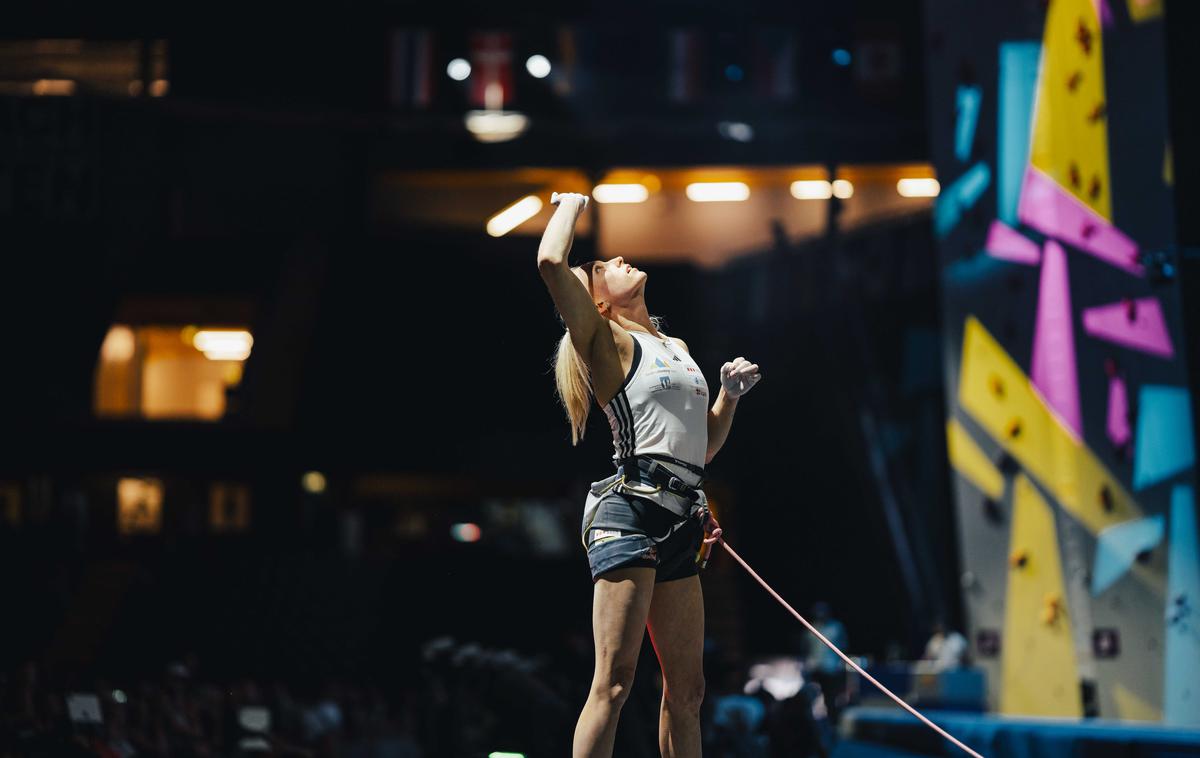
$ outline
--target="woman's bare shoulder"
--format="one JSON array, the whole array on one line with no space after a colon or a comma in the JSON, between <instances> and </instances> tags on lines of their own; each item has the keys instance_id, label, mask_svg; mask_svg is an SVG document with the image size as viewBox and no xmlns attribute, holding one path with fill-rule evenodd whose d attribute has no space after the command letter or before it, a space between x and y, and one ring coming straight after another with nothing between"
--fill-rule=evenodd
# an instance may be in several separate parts
<instances>
[{"instance_id":1,"label":"woman's bare shoulder","mask_svg":"<svg viewBox=\"0 0 1200 758\"><path fill-rule=\"evenodd\" d=\"M690 355L690 350L686 342L682 339L677 336L667 335L665 333L662 335L674 343L679 345L684 351Z\"/></svg>"}]
</instances>

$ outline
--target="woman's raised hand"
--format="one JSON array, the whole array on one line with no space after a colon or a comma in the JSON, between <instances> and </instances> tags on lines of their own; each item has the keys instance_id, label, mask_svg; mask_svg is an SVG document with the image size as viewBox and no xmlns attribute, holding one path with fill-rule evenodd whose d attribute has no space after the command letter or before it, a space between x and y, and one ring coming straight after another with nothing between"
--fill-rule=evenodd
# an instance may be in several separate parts
<instances>
[{"instance_id":1,"label":"woman's raised hand","mask_svg":"<svg viewBox=\"0 0 1200 758\"><path fill-rule=\"evenodd\" d=\"M558 193L556 192L551 195L551 204L569 208L574 208L577 216L586 208L589 200L588 196L578 193Z\"/></svg>"},{"instance_id":2,"label":"woman's raised hand","mask_svg":"<svg viewBox=\"0 0 1200 758\"><path fill-rule=\"evenodd\" d=\"M538 257L539 268L544 265L565 266L573 240L575 224L587 203L587 196L577 193L552 193L551 203L557 205L558 209L548 223L539 246Z\"/></svg>"},{"instance_id":3,"label":"woman's raised hand","mask_svg":"<svg viewBox=\"0 0 1200 758\"><path fill-rule=\"evenodd\" d=\"M757 384L762 378L758 365L749 362L743 357L739 357L722 365L720 372L720 376L722 387L727 395L733 398L737 398L745 394Z\"/></svg>"}]
</instances>

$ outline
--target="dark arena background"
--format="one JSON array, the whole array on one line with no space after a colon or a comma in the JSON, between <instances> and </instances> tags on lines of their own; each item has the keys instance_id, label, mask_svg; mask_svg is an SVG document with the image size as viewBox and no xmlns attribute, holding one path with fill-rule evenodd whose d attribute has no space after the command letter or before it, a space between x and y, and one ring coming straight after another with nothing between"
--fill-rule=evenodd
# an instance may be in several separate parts
<instances>
[{"instance_id":1,"label":"dark arena background","mask_svg":"<svg viewBox=\"0 0 1200 758\"><path fill-rule=\"evenodd\" d=\"M316 10L43 4L0 24L0 196L3 350L0 384L0 756L308 756L498 758L566 756L593 677L592 584L580 530L587 485L612 473L612 432L596 407L576 448L555 391L552 356L563 329L535 262L555 191L588 194L570 261L621 257L648 273L648 308L685 341L712 388L722 364L742 355L762 366L763 382L741 402L728 442L707 467L704 491L730 545L861 668L982 756L1200 756L1200 561L1195 450L1200 341L1200 125L1194 112L1198 14L1189 0L851 0L839 3L687 2L461 5L377 1ZM701 575L705 603L703 755L736 758L966 756L830 653L719 546ZM656 756L662 677L648 636L619 723L613 756Z\"/></svg>"}]
</instances>

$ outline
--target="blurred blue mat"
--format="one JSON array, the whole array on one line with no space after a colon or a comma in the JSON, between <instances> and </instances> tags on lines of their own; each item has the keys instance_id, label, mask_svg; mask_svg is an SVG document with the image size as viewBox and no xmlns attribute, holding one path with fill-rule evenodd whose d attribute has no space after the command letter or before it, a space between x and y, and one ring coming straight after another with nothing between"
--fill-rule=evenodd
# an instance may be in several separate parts
<instances>
[{"instance_id":1,"label":"blurred blue mat","mask_svg":"<svg viewBox=\"0 0 1200 758\"><path fill-rule=\"evenodd\" d=\"M987 758L1181 758L1200 755L1200 729L1182 729L1151 724L1100 720L1073 720L1016 718L931 710L925 715ZM913 756L961 756L966 755L910 715L897 709L855 708L845 712L843 728L846 737L833 753L834 758L909 758Z\"/></svg>"}]
</instances>

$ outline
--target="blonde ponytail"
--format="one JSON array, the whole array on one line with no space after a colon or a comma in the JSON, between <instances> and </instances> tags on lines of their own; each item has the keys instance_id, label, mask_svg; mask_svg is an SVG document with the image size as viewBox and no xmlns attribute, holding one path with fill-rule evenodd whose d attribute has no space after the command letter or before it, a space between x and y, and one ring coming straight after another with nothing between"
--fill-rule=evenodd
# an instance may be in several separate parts
<instances>
[{"instance_id":1,"label":"blonde ponytail","mask_svg":"<svg viewBox=\"0 0 1200 758\"><path fill-rule=\"evenodd\" d=\"M557 390L561 402L566 412L571 429L572 445L577 445L584 435L591 405L592 395L590 379L588 368L575 349L568 331L560 339L556 353L554 370Z\"/></svg>"},{"instance_id":2,"label":"blonde ponytail","mask_svg":"<svg viewBox=\"0 0 1200 758\"><path fill-rule=\"evenodd\" d=\"M554 368L557 393L566 412L571 429L573 446L577 444L584 436L588 416L591 408L592 395L590 371L575 349L569 332L565 332L559 342L555 355ZM656 331L663 329L664 319L652 315L650 319Z\"/></svg>"}]
</instances>

